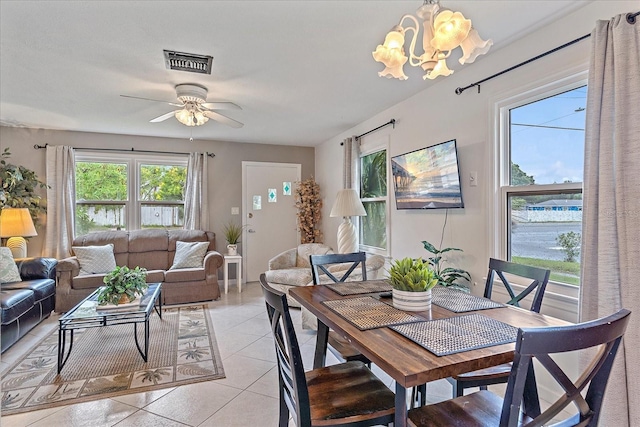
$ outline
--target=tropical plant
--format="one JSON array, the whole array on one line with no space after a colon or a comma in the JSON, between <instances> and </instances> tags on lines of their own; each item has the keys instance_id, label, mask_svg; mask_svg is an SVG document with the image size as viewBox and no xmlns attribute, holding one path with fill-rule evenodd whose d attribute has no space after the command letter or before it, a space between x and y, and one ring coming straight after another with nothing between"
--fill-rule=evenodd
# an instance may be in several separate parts
<instances>
[{"instance_id":1,"label":"tropical plant","mask_svg":"<svg viewBox=\"0 0 640 427\"><path fill-rule=\"evenodd\" d=\"M397 290L413 292L423 292L431 289L439 282L434 271L429 264L420 259L415 260L408 257L398 260L394 260L389 271L389 279L393 288Z\"/></svg>"},{"instance_id":2,"label":"tropical plant","mask_svg":"<svg viewBox=\"0 0 640 427\"><path fill-rule=\"evenodd\" d=\"M0 211L5 207L18 208L28 208L35 225L38 224L39 215L46 213L46 203L41 196L36 193L37 188L47 189L47 184L39 180L35 172L22 166L18 166L8 163L7 160L11 154L8 147L0 154L0 181L1 185L0 194Z\"/></svg>"},{"instance_id":3,"label":"tropical plant","mask_svg":"<svg viewBox=\"0 0 640 427\"><path fill-rule=\"evenodd\" d=\"M460 285L456 283L457 280L462 279L469 281L471 280L470 274L466 271L458 268L448 267L444 267L445 261L443 255L445 253L453 251L457 251L462 252L462 250L458 248L451 248L438 249L433 245L427 241L422 241L424 248L434 256L428 258L428 263L433 269L437 278L439 285L444 286Z\"/></svg>"},{"instance_id":4,"label":"tropical plant","mask_svg":"<svg viewBox=\"0 0 640 427\"><path fill-rule=\"evenodd\" d=\"M224 232L225 238L228 244L236 244L240 242L241 235L243 230L246 226L241 226L232 221L231 221L224 225Z\"/></svg>"},{"instance_id":5,"label":"tropical plant","mask_svg":"<svg viewBox=\"0 0 640 427\"><path fill-rule=\"evenodd\" d=\"M147 269L136 266L133 270L125 266L117 266L114 270L106 275L103 280L105 286L102 287L98 295L98 305L112 304L116 305L123 303L132 302L138 295L143 295L148 287L146 280L146 275Z\"/></svg>"}]
</instances>

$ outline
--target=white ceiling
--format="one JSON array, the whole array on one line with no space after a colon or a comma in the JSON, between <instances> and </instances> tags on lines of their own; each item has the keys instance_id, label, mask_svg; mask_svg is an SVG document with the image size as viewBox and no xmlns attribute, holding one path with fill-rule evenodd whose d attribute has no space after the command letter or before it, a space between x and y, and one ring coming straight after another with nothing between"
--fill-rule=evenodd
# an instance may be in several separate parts
<instances>
[{"instance_id":1,"label":"white ceiling","mask_svg":"<svg viewBox=\"0 0 640 427\"><path fill-rule=\"evenodd\" d=\"M344 131L438 81L422 81L421 70L406 66L409 80L402 82L377 77L383 66L372 59L371 53L404 13L414 14L422 1L11 1L1 0L0 7L0 125L166 137L313 146ZM511 1L442 1L441 6L464 12L483 38L494 39L494 51L588 2L583 0ZM208 101L233 101L243 109L224 113L246 125L239 130L211 121L197 128L189 128L172 119L159 123L148 122L173 108L163 104L120 97L121 94L176 102L175 84L196 83L209 88ZM163 49L214 56L213 72L210 76L169 70L164 66ZM457 61L449 61L452 70L461 68ZM477 61L491 60L491 52Z\"/></svg>"}]
</instances>

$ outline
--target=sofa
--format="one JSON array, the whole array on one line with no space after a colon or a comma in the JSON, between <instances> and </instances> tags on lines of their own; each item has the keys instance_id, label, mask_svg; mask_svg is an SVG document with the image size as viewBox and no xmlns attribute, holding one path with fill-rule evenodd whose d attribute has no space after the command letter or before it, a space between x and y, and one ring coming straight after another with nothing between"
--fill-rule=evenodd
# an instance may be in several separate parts
<instances>
[{"instance_id":1,"label":"sofa","mask_svg":"<svg viewBox=\"0 0 640 427\"><path fill-rule=\"evenodd\" d=\"M95 232L75 238L72 247L101 246L112 244L116 265L132 268L139 266L147 269L147 283L162 283L162 296L163 304L176 304L215 300L221 296L218 281L218 270L223 264L224 258L216 249L215 233L206 231L192 230L143 229L128 231L105 231ZM57 271L56 312L66 312L104 283L103 279L107 272L92 274L81 274L81 265L76 255L59 261ZM192 268L171 269L176 252L177 242L209 242L202 267Z\"/></svg>"},{"instance_id":2,"label":"sofa","mask_svg":"<svg viewBox=\"0 0 640 427\"><path fill-rule=\"evenodd\" d=\"M55 283L57 259L39 257L18 259L15 261L22 281L9 282L0 284L1 302L1 352L3 353L38 324L49 316L54 309L56 288Z\"/></svg>"},{"instance_id":3,"label":"sofa","mask_svg":"<svg viewBox=\"0 0 640 427\"><path fill-rule=\"evenodd\" d=\"M288 292L292 287L313 285L312 274L309 259L309 255L322 255L335 253L330 246L318 243L307 243L288 250L281 253L270 259L268 266L269 270L264 273L267 281L271 286L287 295L287 301L290 307L300 307L300 303L289 296ZM367 275L367 279L372 280L377 278L378 272L384 265L385 261L384 257L377 255L367 255L366 267ZM340 265L330 266L329 271L333 273L339 274L339 272L348 268L348 266ZM348 280L361 280L361 275L355 272L350 275ZM321 283L330 283L329 277L321 278Z\"/></svg>"}]
</instances>

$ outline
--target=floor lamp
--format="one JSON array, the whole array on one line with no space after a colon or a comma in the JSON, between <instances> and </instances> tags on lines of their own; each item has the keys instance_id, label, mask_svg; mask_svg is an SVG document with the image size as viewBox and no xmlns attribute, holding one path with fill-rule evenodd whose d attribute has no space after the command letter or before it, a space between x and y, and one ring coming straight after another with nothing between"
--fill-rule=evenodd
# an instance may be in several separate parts
<instances>
[{"instance_id":1,"label":"floor lamp","mask_svg":"<svg viewBox=\"0 0 640 427\"><path fill-rule=\"evenodd\" d=\"M27 257L27 243L24 237L32 237L37 235L29 210L26 208L3 208L0 214L0 238L8 238L6 246L10 248L14 259Z\"/></svg>"},{"instance_id":2,"label":"floor lamp","mask_svg":"<svg viewBox=\"0 0 640 427\"><path fill-rule=\"evenodd\" d=\"M358 240L355 226L350 220L350 216L366 216L367 214L361 201L357 193L354 189L343 189L338 192L336 200L330 213L330 217L344 217L344 222L340 224L337 235L338 239L338 253L349 253L358 252Z\"/></svg>"}]
</instances>

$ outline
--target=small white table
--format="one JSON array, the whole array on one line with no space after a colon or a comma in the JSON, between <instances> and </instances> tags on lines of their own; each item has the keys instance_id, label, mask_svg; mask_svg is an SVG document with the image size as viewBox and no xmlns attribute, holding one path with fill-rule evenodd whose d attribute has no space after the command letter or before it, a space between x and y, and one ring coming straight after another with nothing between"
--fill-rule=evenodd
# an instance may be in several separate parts
<instances>
[{"instance_id":1,"label":"small white table","mask_svg":"<svg viewBox=\"0 0 640 427\"><path fill-rule=\"evenodd\" d=\"M229 278L228 270L229 264L236 264L236 281L238 289L238 293L242 292L241 291L241 287L242 283L241 273L242 255L232 255L224 254L224 280L225 294L229 293L228 292Z\"/></svg>"}]
</instances>

